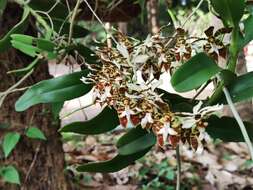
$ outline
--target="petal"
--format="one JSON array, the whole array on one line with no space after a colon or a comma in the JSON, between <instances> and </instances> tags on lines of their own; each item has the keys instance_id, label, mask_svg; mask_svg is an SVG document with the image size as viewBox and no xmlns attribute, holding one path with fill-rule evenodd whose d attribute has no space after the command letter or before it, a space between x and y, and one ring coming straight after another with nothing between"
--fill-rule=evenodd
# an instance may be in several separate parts
<instances>
[{"instance_id":1,"label":"petal","mask_svg":"<svg viewBox=\"0 0 253 190\"><path fill-rule=\"evenodd\" d=\"M202 101L199 101L199 103L193 107L193 114L198 114L201 107L203 103Z\"/></svg>"}]
</instances>

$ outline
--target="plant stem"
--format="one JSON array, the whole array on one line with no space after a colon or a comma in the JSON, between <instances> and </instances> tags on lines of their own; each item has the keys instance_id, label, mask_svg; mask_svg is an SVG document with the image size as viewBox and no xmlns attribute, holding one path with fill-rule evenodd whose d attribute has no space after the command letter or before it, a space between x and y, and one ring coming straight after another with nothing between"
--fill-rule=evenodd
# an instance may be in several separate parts
<instances>
[{"instance_id":1,"label":"plant stem","mask_svg":"<svg viewBox=\"0 0 253 190\"><path fill-rule=\"evenodd\" d=\"M245 141L248 147L250 154L252 161L253 159L253 147L251 141L249 137L245 126L242 120L233 103L230 95L229 92L226 87L223 87L223 91L225 95L226 99L231 110L240 128Z\"/></svg>"},{"instance_id":2,"label":"plant stem","mask_svg":"<svg viewBox=\"0 0 253 190\"><path fill-rule=\"evenodd\" d=\"M72 43L71 42L72 37L73 33L73 28L75 20L75 18L77 14L78 9L80 5L81 0L77 0L75 7L73 11L70 23L69 33L68 44Z\"/></svg>"},{"instance_id":3,"label":"plant stem","mask_svg":"<svg viewBox=\"0 0 253 190\"><path fill-rule=\"evenodd\" d=\"M41 24L45 29L48 33L46 35L46 39L50 39L53 32L53 30L51 28L43 18L43 17L40 16L36 11L31 8L30 7L24 0L17 0L14 2L16 2L21 5L28 9L31 14L36 18L37 22Z\"/></svg>"},{"instance_id":4,"label":"plant stem","mask_svg":"<svg viewBox=\"0 0 253 190\"><path fill-rule=\"evenodd\" d=\"M181 164L180 153L179 146L178 144L176 148L176 152L177 166L177 177L176 190L180 190L180 186L181 176Z\"/></svg>"},{"instance_id":5,"label":"plant stem","mask_svg":"<svg viewBox=\"0 0 253 190\"><path fill-rule=\"evenodd\" d=\"M235 73L237 60L239 50L238 49L238 33L239 35L238 31L239 31L238 27L235 27L233 30L231 37L231 42L229 50L229 55L230 55L227 66L227 69L234 73ZM219 99L223 93L224 82L220 82L217 87L213 95L209 99L207 104L210 105L216 104L216 103Z\"/></svg>"}]
</instances>

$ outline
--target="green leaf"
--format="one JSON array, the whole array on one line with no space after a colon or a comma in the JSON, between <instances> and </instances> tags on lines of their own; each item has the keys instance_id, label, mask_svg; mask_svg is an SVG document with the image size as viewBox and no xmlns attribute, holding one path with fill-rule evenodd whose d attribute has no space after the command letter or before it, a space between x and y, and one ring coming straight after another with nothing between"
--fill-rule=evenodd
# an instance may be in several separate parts
<instances>
[{"instance_id":1,"label":"green leaf","mask_svg":"<svg viewBox=\"0 0 253 190\"><path fill-rule=\"evenodd\" d=\"M77 166L77 171L82 172L98 172L107 173L116 172L126 167L131 164L135 161L144 156L151 148L151 147L140 152L134 153L136 154L125 155L121 155L119 154L112 159L107 161L99 162L95 162L82 165L78 167Z\"/></svg>"},{"instance_id":2,"label":"green leaf","mask_svg":"<svg viewBox=\"0 0 253 190\"><path fill-rule=\"evenodd\" d=\"M182 65L173 75L171 79L171 83L175 90L179 92L183 92L191 90L197 88L206 82L213 76L219 72L222 69L217 66L215 62L205 54L203 53L199 53L192 58L187 62Z\"/></svg>"},{"instance_id":3,"label":"green leaf","mask_svg":"<svg viewBox=\"0 0 253 190\"><path fill-rule=\"evenodd\" d=\"M59 114L62 109L64 105L64 102L55 102L57 103L53 103L51 104L52 112L54 119L57 119L59 116Z\"/></svg>"},{"instance_id":4,"label":"green leaf","mask_svg":"<svg viewBox=\"0 0 253 190\"><path fill-rule=\"evenodd\" d=\"M225 25L233 26L237 26L244 13L245 4L245 0L211 0L212 5L215 11L219 14Z\"/></svg>"},{"instance_id":5,"label":"green leaf","mask_svg":"<svg viewBox=\"0 0 253 190\"><path fill-rule=\"evenodd\" d=\"M188 112L192 112L193 107L198 103L196 102L198 101L186 98L185 98L177 94L170 93L164 90L160 89L156 89L157 91L161 95L162 100L169 104L170 108L173 112L181 111Z\"/></svg>"},{"instance_id":6,"label":"green leaf","mask_svg":"<svg viewBox=\"0 0 253 190\"><path fill-rule=\"evenodd\" d=\"M24 8L23 16L22 17L21 21L12 28L0 41L0 52L4 52L5 51L11 47L11 37L10 39L11 34L18 33L22 33L25 29L27 25L29 16L29 12L30 13L28 9Z\"/></svg>"},{"instance_id":7,"label":"green leaf","mask_svg":"<svg viewBox=\"0 0 253 190\"><path fill-rule=\"evenodd\" d=\"M249 73L242 75L236 78L228 87L228 89L229 91L233 102L238 102L247 100L253 97L253 72L249 72ZM225 102L225 98L223 96L223 102Z\"/></svg>"},{"instance_id":8,"label":"green leaf","mask_svg":"<svg viewBox=\"0 0 253 190\"><path fill-rule=\"evenodd\" d=\"M136 153L141 151L149 147L152 147L156 142L156 137L153 133L141 128L142 127L138 127L131 129L129 132L119 139L118 144L117 142L118 151L120 155L128 155Z\"/></svg>"},{"instance_id":9,"label":"green leaf","mask_svg":"<svg viewBox=\"0 0 253 190\"><path fill-rule=\"evenodd\" d=\"M99 60L97 56L92 50L85 46L81 44L76 45L78 46L73 47L73 50L71 51L75 50L82 56L84 57L88 64L98 64L99 62Z\"/></svg>"},{"instance_id":10,"label":"green leaf","mask_svg":"<svg viewBox=\"0 0 253 190\"><path fill-rule=\"evenodd\" d=\"M11 40L12 46L26 54L33 57L38 56L38 54L44 55L45 57L45 52L48 59L53 59L57 57L57 55L55 51L56 45L56 44L48 40L40 38L36 38L31 36L19 34L13 34L12 36L11 34L12 42Z\"/></svg>"},{"instance_id":11,"label":"green leaf","mask_svg":"<svg viewBox=\"0 0 253 190\"><path fill-rule=\"evenodd\" d=\"M17 143L18 143L20 138L20 134L15 132L9 132L11 133L7 133L4 137L3 142L3 149L5 157L7 158L11 152L15 147Z\"/></svg>"},{"instance_id":12,"label":"green leaf","mask_svg":"<svg viewBox=\"0 0 253 190\"><path fill-rule=\"evenodd\" d=\"M11 41L12 46L17 49L26 54L32 57L36 57L40 52L40 49L31 45L27 44L17 41Z\"/></svg>"},{"instance_id":13,"label":"green leaf","mask_svg":"<svg viewBox=\"0 0 253 190\"><path fill-rule=\"evenodd\" d=\"M253 40L253 16L251 13L251 15L247 17L248 18L243 21L244 27L243 35L240 35L238 45L239 47L238 48L239 50L243 48L245 46L251 41Z\"/></svg>"},{"instance_id":14,"label":"green leaf","mask_svg":"<svg viewBox=\"0 0 253 190\"><path fill-rule=\"evenodd\" d=\"M82 76L86 76L90 72L87 70L82 70L84 71L77 72L59 77L47 80L42 81L34 85L25 92L18 100L15 105L16 112L17 111L23 111L34 105L41 103L46 103L61 102L79 97L87 93L91 90L92 86L93 85L88 85L83 83L80 79Z\"/></svg>"},{"instance_id":15,"label":"green leaf","mask_svg":"<svg viewBox=\"0 0 253 190\"><path fill-rule=\"evenodd\" d=\"M70 22L63 20L65 19L56 18L52 18L52 21L54 25L54 30L60 35L66 35L68 36L70 29ZM87 36L90 32L85 28L79 25L75 24L73 26L73 35L72 33L73 38L82 38ZM49 24L49 20L46 18L44 19L48 21L48 25Z\"/></svg>"},{"instance_id":16,"label":"green leaf","mask_svg":"<svg viewBox=\"0 0 253 190\"><path fill-rule=\"evenodd\" d=\"M102 112L95 117L90 120L82 122L75 122L67 125L60 129L60 132L71 132L81 134L99 134L107 132L112 130L118 126L119 124L118 115L116 111L116 110L106 107Z\"/></svg>"},{"instance_id":17,"label":"green leaf","mask_svg":"<svg viewBox=\"0 0 253 190\"><path fill-rule=\"evenodd\" d=\"M243 137L240 129L235 119L230 117L223 117L219 118L218 116L213 115L207 120L208 124L207 128L206 129L209 135L213 138L218 138L224 141L225 142L244 142L244 138ZM252 140L253 140L253 124L252 124L248 122L244 122L245 125L248 133Z\"/></svg>"},{"instance_id":18,"label":"green leaf","mask_svg":"<svg viewBox=\"0 0 253 190\"><path fill-rule=\"evenodd\" d=\"M227 86L234 82L234 81L236 78L236 74L228 70L222 70L220 73L220 77L225 86Z\"/></svg>"},{"instance_id":19,"label":"green leaf","mask_svg":"<svg viewBox=\"0 0 253 190\"><path fill-rule=\"evenodd\" d=\"M10 183L16 184L20 184L20 181L19 174L15 167L11 166L7 166L2 168L1 167L1 171L0 175L2 176L4 181Z\"/></svg>"},{"instance_id":20,"label":"green leaf","mask_svg":"<svg viewBox=\"0 0 253 190\"><path fill-rule=\"evenodd\" d=\"M44 134L41 130L35 127L29 127L26 132L25 135L30 138L43 140L47 140L47 139Z\"/></svg>"}]
</instances>

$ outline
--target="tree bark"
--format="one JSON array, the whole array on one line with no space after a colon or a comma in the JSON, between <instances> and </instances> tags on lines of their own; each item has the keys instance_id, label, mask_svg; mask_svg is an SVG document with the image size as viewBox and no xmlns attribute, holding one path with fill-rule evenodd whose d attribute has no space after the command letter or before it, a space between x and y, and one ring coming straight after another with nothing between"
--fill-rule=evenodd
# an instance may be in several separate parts
<instances>
[{"instance_id":1,"label":"tree bark","mask_svg":"<svg viewBox=\"0 0 253 190\"><path fill-rule=\"evenodd\" d=\"M7 190L14 190L18 189L29 190L69 190L64 174L64 154L62 148L62 144L60 140L60 136L57 130L59 126L59 123L52 120L51 112L49 107L45 105L34 106L27 111L20 113L15 112L14 106L16 101L22 93L15 93L9 95L0 109L0 123L10 124L10 128L4 129L0 129L0 140L8 132L14 131L22 134L21 138L14 150L11 154L8 159L4 159L1 153L0 162L0 166L10 164L16 167L21 176L21 186L7 184L0 181L0 189ZM21 78L13 75L7 75L6 72L15 69L20 68L30 63L32 60L14 49L8 51L0 54L0 92L4 91L17 82ZM0 28L0 36L2 36L20 19L22 11L16 4L9 3L4 13L1 25L5 27ZM42 80L50 78L48 70L48 64L45 62L40 65L32 75L19 87L31 85ZM47 141L34 140L27 137L24 134L25 129L30 126L41 128L47 138Z\"/></svg>"},{"instance_id":2,"label":"tree bark","mask_svg":"<svg viewBox=\"0 0 253 190\"><path fill-rule=\"evenodd\" d=\"M158 17L159 13L158 6L159 1L157 0L148 0L147 3L148 22L149 28L149 32L152 32L150 33L155 34L159 32L159 24Z\"/></svg>"}]
</instances>

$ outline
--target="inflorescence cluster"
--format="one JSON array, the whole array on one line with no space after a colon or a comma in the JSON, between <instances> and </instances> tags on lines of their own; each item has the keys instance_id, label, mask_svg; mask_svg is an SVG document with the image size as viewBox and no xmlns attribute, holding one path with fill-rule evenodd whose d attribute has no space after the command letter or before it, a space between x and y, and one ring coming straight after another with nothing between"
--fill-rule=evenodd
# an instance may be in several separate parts
<instances>
[{"instance_id":1,"label":"inflorescence cluster","mask_svg":"<svg viewBox=\"0 0 253 190\"><path fill-rule=\"evenodd\" d=\"M149 36L142 42L138 42L119 33L117 47L109 47L105 46L98 49L96 53L99 58L101 64L94 65L87 64L91 72L88 76L81 79L84 83L93 83L95 86L93 92L93 97L95 102L112 107L117 111L120 123L124 127L131 123L134 126L139 126L150 131L152 130L157 137L159 145L162 147L167 144L171 145L174 149L180 143L188 147L197 152L202 152L203 146L209 139L209 137L205 130L208 125L206 119L216 111L221 109L220 105L204 107L201 101L194 107L192 113L184 112L172 112L168 104L162 100L161 95L155 90L161 83L160 77L162 73L167 72L173 73L178 68L198 52L204 52L217 61L219 57L226 57L226 46L222 40L224 35L231 30L223 28L214 33L214 27L210 27L205 32L206 37L202 38L192 37L188 37L186 32L180 28L176 29L176 34L172 37L166 38L159 34L153 36Z\"/></svg>"}]
</instances>

